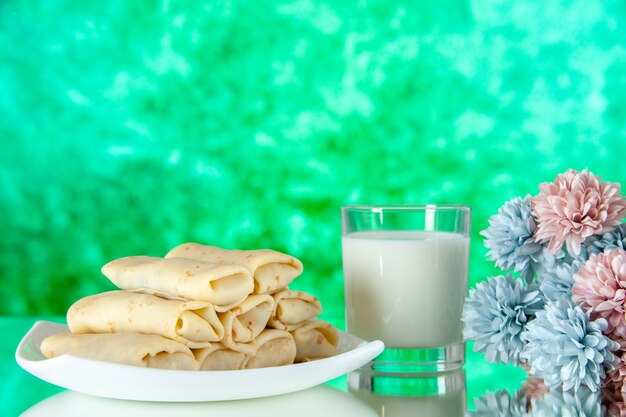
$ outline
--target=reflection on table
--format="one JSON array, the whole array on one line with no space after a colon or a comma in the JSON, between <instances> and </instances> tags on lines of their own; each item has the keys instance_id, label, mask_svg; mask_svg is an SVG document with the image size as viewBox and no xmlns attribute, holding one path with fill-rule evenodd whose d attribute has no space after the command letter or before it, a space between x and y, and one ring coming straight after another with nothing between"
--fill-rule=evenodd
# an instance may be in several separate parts
<instances>
[{"instance_id":1,"label":"reflection on table","mask_svg":"<svg viewBox=\"0 0 626 417\"><path fill-rule=\"evenodd\" d=\"M344 417L394 417L417 416L440 417L460 417L466 414L465 374L460 372L447 377L456 380L454 385L439 382L441 390L429 391L417 391L412 395L394 395L373 393L368 389L358 389L352 388L347 392L323 385L291 394L247 400L197 403L175 403L141 402L100 398L70 391L66 391L46 399L35 405L23 413L24 417L47 417L51 416L82 417L88 415L93 417L108 416L124 417L128 416L167 417L182 415L191 417L196 416L237 417L241 416L270 417L292 416L305 417L331 416ZM429 382L413 380L409 383L424 386Z\"/></svg>"},{"instance_id":2,"label":"reflection on table","mask_svg":"<svg viewBox=\"0 0 626 417\"><path fill-rule=\"evenodd\" d=\"M587 387L582 385L576 390L572 389L565 391L557 388L549 389L541 379L530 376L517 390L510 392L505 389L489 392L482 396L474 399L475 411L469 414L473 417L492 416L512 417L527 416L547 416L614 417L626 416L626 404L624 394L608 387L593 392Z\"/></svg>"},{"instance_id":3,"label":"reflection on table","mask_svg":"<svg viewBox=\"0 0 626 417\"><path fill-rule=\"evenodd\" d=\"M419 378L373 378L355 373L349 375L349 392L324 385L285 395L246 400L194 403L142 402L101 398L70 391L61 392L34 405L23 413L23 417L77 416L110 417L143 417L201 416L238 417L246 416L265 417L335 417L485 417L489 416L516 417L524 415L541 416L552 416L571 415L589 417L619 417L624 415L624 401L621 395L609 396L583 388L575 393L555 390L549 391L537 381L527 382L514 391L503 390L493 391L472 400L475 411L467 411L466 374L462 372Z\"/></svg>"},{"instance_id":4,"label":"reflection on table","mask_svg":"<svg viewBox=\"0 0 626 417\"><path fill-rule=\"evenodd\" d=\"M420 377L402 377L371 374L366 372L354 372L349 375L349 392L371 407L379 417L425 416L442 417L464 417L467 412L466 387L466 379L465 372L461 371L427 375Z\"/></svg>"},{"instance_id":5,"label":"reflection on table","mask_svg":"<svg viewBox=\"0 0 626 417\"><path fill-rule=\"evenodd\" d=\"M326 386L319 386L291 394L247 400L195 403L174 403L142 402L101 398L70 391L66 391L44 400L24 412L22 417L49 417L53 416L76 417L113 417L163 417L184 416L188 417L201 416L240 417L244 416L267 417L293 416L304 417L334 416L351 417L376 417L375 411L349 393Z\"/></svg>"}]
</instances>

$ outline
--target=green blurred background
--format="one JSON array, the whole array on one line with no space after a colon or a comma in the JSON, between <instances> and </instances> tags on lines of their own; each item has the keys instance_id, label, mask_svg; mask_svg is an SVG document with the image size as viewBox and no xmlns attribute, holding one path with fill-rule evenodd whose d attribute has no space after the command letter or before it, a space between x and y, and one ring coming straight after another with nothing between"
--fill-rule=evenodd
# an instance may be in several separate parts
<instances>
[{"instance_id":1,"label":"green blurred background","mask_svg":"<svg viewBox=\"0 0 626 417\"><path fill-rule=\"evenodd\" d=\"M471 205L473 212L471 284L498 272L486 258L480 234L490 217L508 198L538 193L537 185L570 168L588 168L608 181L626 182L626 3L617 0L539 1L469 0L415 1L286 0L266 1L138 1L0 0L0 316L61 316L77 298L114 288L99 271L104 262L127 255L163 255L175 245L191 240L229 248L273 248L300 257L306 270L292 287L316 293L325 307L324 317L340 327L344 326L339 206L357 203L454 203ZM480 354L468 355L469 399L505 385L515 389L525 373L509 367L485 365Z\"/></svg>"},{"instance_id":2,"label":"green blurred background","mask_svg":"<svg viewBox=\"0 0 626 417\"><path fill-rule=\"evenodd\" d=\"M0 225L0 315L61 315L79 297L114 288L100 273L100 267L113 258L139 254L161 256L178 243L193 241L230 248L273 248L301 258L306 270L293 286L319 295L327 316L340 326L344 317L340 244L340 205L356 203L430 202L467 204L473 208L471 283L497 272L486 258L479 233L503 202L517 195L536 194L538 184L569 168L588 168L608 181L626 181L623 153L626 146L626 4L622 1L373 1L289 0L267 1L112 1L6 0L0 3Z\"/></svg>"}]
</instances>

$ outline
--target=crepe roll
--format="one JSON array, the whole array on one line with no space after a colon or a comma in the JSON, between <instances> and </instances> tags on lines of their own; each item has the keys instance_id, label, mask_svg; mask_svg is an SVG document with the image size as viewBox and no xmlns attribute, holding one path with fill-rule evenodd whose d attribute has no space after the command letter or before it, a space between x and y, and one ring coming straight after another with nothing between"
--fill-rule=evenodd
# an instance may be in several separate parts
<instances>
[{"instance_id":1,"label":"crepe roll","mask_svg":"<svg viewBox=\"0 0 626 417\"><path fill-rule=\"evenodd\" d=\"M217 314L224 328L224 336L222 343L229 348L251 354L255 339L265 328L272 313L274 308L274 300L270 295L264 294L255 294L248 296L243 302L227 312Z\"/></svg>"},{"instance_id":2,"label":"crepe roll","mask_svg":"<svg viewBox=\"0 0 626 417\"><path fill-rule=\"evenodd\" d=\"M295 342L297 351L295 362L301 362L319 359L332 356L336 354L337 345L339 338L338 332L331 324L321 320L311 320L291 332Z\"/></svg>"},{"instance_id":3,"label":"crepe roll","mask_svg":"<svg viewBox=\"0 0 626 417\"><path fill-rule=\"evenodd\" d=\"M249 357L247 354L230 349L220 343L212 343L210 347L193 350L193 353L199 365L199 369L203 371L236 370L242 369Z\"/></svg>"},{"instance_id":4,"label":"crepe roll","mask_svg":"<svg viewBox=\"0 0 626 417\"><path fill-rule=\"evenodd\" d=\"M296 356L296 347L293 336L288 331L273 329L265 329L256 339L257 350L255 354L249 358L245 365L245 369L261 368L286 365L293 363Z\"/></svg>"},{"instance_id":5,"label":"crepe roll","mask_svg":"<svg viewBox=\"0 0 626 417\"><path fill-rule=\"evenodd\" d=\"M217 311L228 309L244 300L254 290L254 281L249 271L244 267L237 265L219 265L209 262L183 258L163 258L143 256L129 256L112 261L103 266L102 273L121 289L153 294L166 298L204 301L214 304Z\"/></svg>"},{"instance_id":6,"label":"crepe roll","mask_svg":"<svg viewBox=\"0 0 626 417\"><path fill-rule=\"evenodd\" d=\"M313 295L303 292L290 290L286 289L273 294L275 307L267 326L277 329L291 331L303 325L306 321L315 317L322 313L322 307L320 301Z\"/></svg>"},{"instance_id":7,"label":"crepe roll","mask_svg":"<svg viewBox=\"0 0 626 417\"><path fill-rule=\"evenodd\" d=\"M213 246L208 246L195 243L185 243L174 248L164 257L168 258L177 257L195 259L225 265L237 265L245 267L252 273L254 280L254 293L258 294L265 293L272 293L286 286L302 273L303 265L297 258L280 252L268 249L252 250L228 250Z\"/></svg>"},{"instance_id":8,"label":"crepe roll","mask_svg":"<svg viewBox=\"0 0 626 417\"><path fill-rule=\"evenodd\" d=\"M75 302L67 312L67 323L72 333L117 333L122 332L152 334L160 335L180 342L191 348L199 348L211 346L209 342L218 342L224 337L224 329L212 304L201 301L181 301L164 299L154 295L125 291L111 291L86 297Z\"/></svg>"},{"instance_id":9,"label":"crepe roll","mask_svg":"<svg viewBox=\"0 0 626 417\"><path fill-rule=\"evenodd\" d=\"M181 343L161 336L135 333L78 334L62 333L50 336L43 340L40 349L44 356L51 358L66 354L97 360L144 367L175 370L198 370L198 364L190 349Z\"/></svg>"}]
</instances>

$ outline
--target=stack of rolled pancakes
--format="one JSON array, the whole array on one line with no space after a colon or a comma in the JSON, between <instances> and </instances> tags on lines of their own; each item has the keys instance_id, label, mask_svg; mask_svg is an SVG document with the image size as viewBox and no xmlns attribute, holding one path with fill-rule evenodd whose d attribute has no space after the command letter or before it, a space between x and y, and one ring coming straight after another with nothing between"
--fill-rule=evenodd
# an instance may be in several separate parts
<instances>
[{"instance_id":1,"label":"stack of rolled pancakes","mask_svg":"<svg viewBox=\"0 0 626 417\"><path fill-rule=\"evenodd\" d=\"M272 250L227 250L195 243L186 243L174 248L164 257L131 256L112 261L102 268L103 274L122 290L88 296L74 303L67 312L67 320L71 333L56 334L45 339L40 348L48 359L65 353L89 358L152 368L186 370L236 370L284 365L327 357L335 354L338 338L337 330L327 322L315 319L323 310L319 300L311 294L289 290L287 286L303 271L302 263L294 257Z\"/></svg>"}]
</instances>

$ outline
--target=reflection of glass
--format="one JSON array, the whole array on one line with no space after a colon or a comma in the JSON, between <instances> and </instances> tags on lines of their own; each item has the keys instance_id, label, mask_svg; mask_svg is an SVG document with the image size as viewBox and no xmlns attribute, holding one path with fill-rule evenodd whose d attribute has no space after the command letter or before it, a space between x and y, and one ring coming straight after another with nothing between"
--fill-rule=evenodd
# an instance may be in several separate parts
<instances>
[{"instance_id":1,"label":"reflection of glass","mask_svg":"<svg viewBox=\"0 0 626 417\"><path fill-rule=\"evenodd\" d=\"M347 328L349 332L368 340L381 339L386 345L385 350L370 366L371 370L384 373L411 374L446 371L460 368L464 362L461 314L467 291L467 280L469 249L470 208L461 206L413 205L383 206L358 205L342 207L343 238L342 242Z\"/></svg>"},{"instance_id":2,"label":"reflection of glass","mask_svg":"<svg viewBox=\"0 0 626 417\"><path fill-rule=\"evenodd\" d=\"M291 417L295 416L302 417L336 416L347 417L376 417L376 413L352 395L327 386L319 386L291 394L247 400L195 403L170 403L146 402L119 400L96 397L69 391L62 392L35 405L23 413L21 417L48 417L52 416L75 417L172 417L176 416L197 417L217 416L222 417Z\"/></svg>"},{"instance_id":3,"label":"reflection of glass","mask_svg":"<svg viewBox=\"0 0 626 417\"><path fill-rule=\"evenodd\" d=\"M389 379L395 381L398 395L391 395L375 393L368 389L359 389L353 388L356 384L351 380L350 392L372 407L380 417L405 417L414 416L437 417L464 417L467 411L466 400L465 374L461 371L451 373L443 373L434 377L418 377L404 378L395 376ZM363 378L361 373L350 374L350 378ZM403 389L399 386L403 384ZM404 395L400 394L404 391Z\"/></svg>"}]
</instances>

